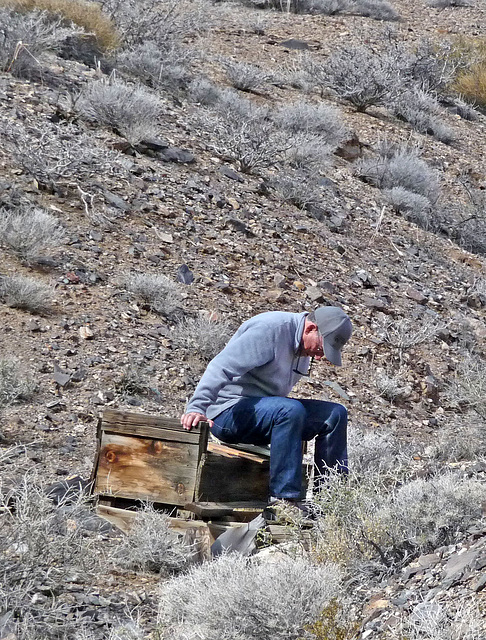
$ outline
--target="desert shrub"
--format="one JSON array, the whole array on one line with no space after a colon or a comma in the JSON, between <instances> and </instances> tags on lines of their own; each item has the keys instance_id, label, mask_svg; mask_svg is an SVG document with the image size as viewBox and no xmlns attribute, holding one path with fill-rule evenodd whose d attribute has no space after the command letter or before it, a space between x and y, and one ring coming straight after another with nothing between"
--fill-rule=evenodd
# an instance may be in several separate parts
<instances>
[{"instance_id":1,"label":"desert shrub","mask_svg":"<svg viewBox=\"0 0 486 640\"><path fill-rule=\"evenodd\" d=\"M76 28L63 26L61 19L55 19L46 12L38 11L33 11L25 15L0 6L0 23L2 27L0 34L0 71L9 71L18 76L28 75L34 68L39 66L39 56L46 51L54 51L60 48L65 38L79 32Z\"/></svg>"},{"instance_id":2,"label":"desert shrub","mask_svg":"<svg viewBox=\"0 0 486 640\"><path fill-rule=\"evenodd\" d=\"M483 109L486 107L486 43L484 38L474 38L470 37L459 39L455 42L455 52L460 61L459 69L452 86L466 101L476 105Z\"/></svg>"},{"instance_id":3,"label":"desert shrub","mask_svg":"<svg viewBox=\"0 0 486 640\"><path fill-rule=\"evenodd\" d=\"M129 570L154 572L164 575L172 574L186 568L191 559L191 549L181 541L176 533L169 528L169 521L166 513L155 510L151 505L147 504L142 510L138 510L128 533L115 549L115 563Z\"/></svg>"},{"instance_id":4,"label":"desert shrub","mask_svg":"<svg viewBox=\"0 0 486 640\"><path fill-rule=\"evenodd\" d=\"M407 190L402 187L395 187L388 189L383 190L383 194L394 209L394 210L403 215L409 220L418 224L422 227L428 229L431 225L432 215L431 204L428 198L424 196Z\"/></svg>"},{"instance_id":5,"label":"desert shrub","mask_svg":"<svg viewBox=\"0 0 486 640\"><path fill-rule=\"evenodd\" d=\"M203 77L199 77L194 79L190 84L189 89L189 96L193 101L205 106L214 106L221 101L224 89Z\"/></svg>"},{"instance_id":6,"label":"desert shrub","mask_svg":"<svg viewBox=\"0 0 486 640\"><path fill-rule=\"evenodd\" d=\"M228 80L233 87L242 91L253 92L257 92L262 90L271 78L268 72L264 71L257 66L249 63L236 61L229 59L220 59Z\"/></svg>"},{"instance_id":7,"label":"desert shrub","mask_svg":"<svg viewBox=\"0 0 486 640\"><path fill-rule=\"evenodd\" d=\"M427 0L426 4L431 7L437 8L456 7L470 7L473 3L469 0Z\"/></svg>"},{"instance_id":8,"label":"desert shrub","mask_svg":"<svg viewBox=\"0 0 486 640\"><path fill-rule=\"evenodd\" d=\"M479 603L473 600L464 601L460 603L442 602L434 600L420 602L406 612L402 611L399 615L395 628L385 633L385 640L481 640L484 636L486 629L483 612Z\"/></svg>"},{"instance_id":9,"label":"desert shrub","mask_svg":"<svg viewBox=\"0 0 486 640\"><path fill-rule=\"evenodd\" d=\"M409 448L399 441L397 437L389 430L380 428L371 430L354 427L350 427L348 450L349 458L349 465L353 472L360 476L367 473L381 474L389 476L398 476L410 473L408 468L411 455Z\"/></svg>"},{"instance_id":10,"label":"desert shrub","mask_svg":"<svg viewBox=\"0 0 486 640\"><path fill-rule=\"evenodd\" d=\"M273 117L277 125L284 130L294 134L302 133L319 135L324 143L331 149L335 149L346 137L348 133L346 128L342 121L340 113L336 108L323 104L314 104L302 101L298 101L277 110Z\"/></svg>"},{"instance_id":11,"label":"desert shrub","mask_svg":"<svg viewBox=\"0 0 486 640\"><path fill-rule=\"evenodd\" d=\"M21 12L44 11L57 16L64 21L69 21L82 28L88 33L95 34L98 45L105 49L112 49L117 47L119 43L119 39L113 21L106 15L102 11L99 5L94 2L83 0L2 0L1 4L5 4L10 7Z\"/></svg>"},{"instance_id":12,"label":"desert shrub","mask_svg":"<svg viewBox=\"0 0 486 640\"><path fill-rule=\"evenodd\" d=\"M375 385L378 391L379 395L392 402L409 397L412 391L412 387L406 381L402 372L390 375L389 373L383 370L377 370L375 377Z\"/></svg>"},{"instance_id":13,"label":"desert shrub","mask_svg":"<svg viewBox=\"0 0 486 640\"><path fill-rule=\"evenodd\" d=\"M441 109L436 99L429 93L415 87L404 91L400 95L395 98L391 106L391 110L395 115L409 123L418 132L431 135L440 141L449 144L454 141L454 135L450 128L441 120Z\"/></svg>"},{"instance_id":14,"label":"desert shrub","mask_svg":"<svg viewBox=\"0 0 486 640\"><path fill-rule=\"evenodd\" d=\"M398 13L390 3L385 0L349 0L348 6L346 8L346 12L365 17L369 17L376 20L389 21L394 21L399 20L400 17Z\"/></svg>"},{"instance_id":15,"label":"desert shrub","mask_svg":"<svg viewBox=\"0 0 486 640\"><path fill-rule=\"evenodd\" d=\"M425 161L420 158L419 151L415 148L404 145L394 146L385 142L378 147L378 155L374 158L368 158L358 161L356 166L358 175L367 182L382 189L387 190L399 187L427 198L432 203L436 202L439 192L439 184L436 172L429 167Z\"/></svg>"},{"instance_id":16,"label":"desert shrub","mask_svg":"<svg viewBox=\"0 0 486 640\"><path fill-rule=\"evenodd\" d=\"M486 496L486 488L478 479L468 478L450 472L437 475L427 479L420 478L413 480L398 487L390 503L382 508L381 517L389 523L390 530L398 543L405 539L422 551L430 551L440 545L453 543L473 524L481 520L481 504Z\"/></svg>"},{"instance_id":17,"label":"desert shrub","mask_svg":"<svg viewBox=\"0 0 486 640\"><path fill-rule=\"evenodd\" d=\"M231 332L228 323L223 320L214 319L209 315L202 315L195 318L186 318L175 325L172 333L172 337L175 343L179 346L189 349L193 352L199 354L204 360L209 361L223 349L231 336Z\"/></svg>"},{"instance_id":18,"label":"desert shrub","mask_svg":"<svg viewBox=\"0 0 486 640\"><path fill-rule=\"evenodd\" d=\"M471 410L477 413L483 420L486 419L486 365L481 359L471 356L462 360L457 367L455 376L447 391L449 398L460 406L467 410Z\"/></svg>"},{"instance_id":19,"label":"desert shrub","mask_svg":"<svg viewBox=\"0 0 486 640\"><path fill-rule=\"evenodd\" d=\"M463 416L457 416L453 419L437 430L436 436L433 443L426 450L426 454L432 458L445 462L453 462L477 460L486 456L486 425L484 418L478 417L477 413L473 411L469 411Z\"/></svg>"},{"instance_id":20,"label":"desert shrub","mask_svg":"<svg viewBox=\"0 0 486 640\"><path fill-rule=\"evenodd\" d=\"M79 623L75 616L67 616L68 608L58 596L64 592L66 577L71 576L78 581L82 575L86 579L100 569L99 543L95 534L89 532L85 525L86 509L81 500L70 504L64 502L56 506L46 495L36 478L26 476L10 489L0 486L0 526L2 533L0 540L0 619L9 621L17 638L24 640L35 638L46 638L73 637Z\"/></svg>"},{"instance_id":21,"label":"desert shrub","mask_svg":"<svg viewBox=\"0 0 486 640\"><path fill-rule=\"evenodd\" d=\"M401 91L400 72L402 64L400 56L393 50L387 50L381 53L375 52L369 47L361 46L343 48L333 53L324 68L324 75L327 86L333 90L339 97L348 101L356 107L357 111L364 111L371 106L378 105L383 105L391 101Z\"/></svg>"},{"instance_id":22,"label":"desert shrub","mask_svg":"<svg viewBox=\"0 0 486 640\"><path fill-rule=\"evenodd\" d=\"M260 169L274 166L282 161L284 152L291 146L287 138L266 116L267 110L256 107L251 108L249 112L244 114L235 110L246 105L235 100L232 104L224 103L227 108L223 111L223 102L216 113L203 112L199 118L199 122L211 138L208 145L216 154L227 161L235 162L241 171L248 173L252 173Z\"/></svg>"},{"instance_id":23,"label":"desert shrub","mask_svg":"<svg viewBox=\"0 0 486 640\"><path fill-rule=\"evenodd\" d=\"M53 292L52 288L40 282L33 278L22 276L4 276L0 278L0 298L7 306L24 310L37 314L44 315L52 311L52 300Z\"/></svg>"},{"instance_id":24,"label":"desert shrub","mask_svg":"<svg viewBox=\"0 0 486 640\"><path fill-rule=\"evenodd\" d=\"M155 42L157 46L166 49L208 28L211 24L211 11L209 3L204 0L101 0L100 4L103 11L115 23L125 47L131 47L149 41Z\"/></svg>"},{"instance_id":25,"label":"desert shrub","mask_svg":"<svg viewBox=\"0 0 486 640\"><path fill-rule=\"evenodd\" d=\"M87 85L83 91L76 105L77 110L84 116L101 124L111 127L126 139L130 144L135 145L145 138L153 137L157 131L156 122L161 110L160 102L156 96L149 92L141 86L130 86L120 82L108 83L101 81L96 81Z\"/></svg>"},{"instance_id":26,"label":"desert shrub","mask_svg":"<svg viewBox=\"0 0 486 640\"><path fill-rule=\"evenodd\" d=\"M267 640L270 636L276 640L297 640L302 637L306 626L316 621L323 608L338 594L340 574L334 565L315 565L305 558L284 558L276 563L260 563L237 554L220 556L215 561L193 568L186 574L175 578L162 586L159 616L161 638L175 640L191 637L202 637L208 640L251 638L255 640Z\"/></svg>"},{"instance_id":27,"label":"desert shrub","mask_svg":"<svg viewBox=\"0 0 486 640\"><path fill-rule=\"evenodd\" d=\"M486 195L483 190L472 187L467 180L461 181L461 185L466 193L467 201L454 203L449 202L443 206L441 213L444 220L447 233L448 236L461 246L470 251L482 255L486 254Z\"/></svg>"},{"instance_id":28,"label":"desert shrub","mask_svg":"<svg viewBox=\"0 0 486 640\"><path fill-rule=\"evenodd\" d=\"M433 314L426 314L419 317L407 317L391 320L385 320L379 330L380 334L385 341L400 351L405 351L415 346L433 341L436 336L446 327L446 324Z\"/></svg>"},{"instance_id":29,"label":"desert shrub","mask_svg":"<svg viewBox=\"0 0 486 640\"><path fill-rule=\"evenodd\" d=\"M148 86L154 88L165 90L170 92L177 93L187 88L191 78L188 66L193 57L189 51L178 46L162 49L154 41L147 41L122 51L117 57L117 65L120 70L131 75Z\"/></svg>"},{"instance_id":30,"label":"desert shrub","mask_svg":"<svg viewBox=\"0 0 486 640\"><path fill-rule=\"evenodd\" d=\"M178 285L164 275L152 274L133 273L128 275L123 279L123 283L126 289L137 297L153 310L164 315L170 315L178 308L181 301L181 294Z\"/></svg>"},{"instance_id":31,"label":"desert shrub","mask_svg":"<svg viewBox=\"0 0 486 640\"><path fill-rule=\"evenodd\" d=\"M21 401L28 400L34 392L35 386L32 380L21 369L18 364L11 360L0 357L0 408L2 408Z\"/></svg>"},{"instance_id":32,"label":"desert shrub","mask_svg":"<svg viewBox=\"0 0 486 640\"><path fill-rule=\"evenodd\" d=\"M435 475L426 479L392 481L388 474L370 472L359 476L352 472L347 478L331 473L325 479L315 500L322 513L311 533L314 542L313 551L320 560L335 560L345 566L354 566L355 571L382 571L396 567L422 553L431 551L440 545L453 543L461 538L473 524L481 521L481 502L486 494L486 488L479 480L467 478L449 472Z\"/></svg>"},{"instance_id":33,"label":"desert shrub","mask_svg":"<svg viewBox=\"0 0 486 640\"><path fill-rule=\"evenodd\" d=\"M319 205L322 201L322 190L317 179L305 172L285 170L270 179L269 184L283 201L294 205L301 209L307 209L310 207Z\"/></svg>"},{"instance_id":34,"label":"desert shrub","mask_svg":"<svg viewBox=\"0 0 486 640\"><path fill-rule=\"evenodd\" d=\"M318 135L306 133L298 133L288 137L288 147L283 157L285 163L292 168L303 172L307 172L311 175L323 170L330 162L331 149L326 143L325 139Z\"/></svg>"},{"instance_id":35,"label":"desert shrub","mask_svg":"<svg viewBox=\"0 0 486 640\"><path fill-rule=\"evenodd\" d=\"M0 117L0 141L19 165L40 184L54 193L67 184L82 184L101 174L125 175L130 162L120 153L97 146L93 138L74 125L57 125L46 120L37 127L12 122Z\"/></svg>"},{"instance_id":36,"label":"desert shrub","mask_svg":"<svg viewBox=\"0 0 486 640\"><path fill-rule=\"evenodd\" d=\"M39 256L47 249L57 246L63 240L64 232L56 217L40 209L33 207L23 207L12 211L0 208L0 242L6 246L22 259L29 260Z\"/></svg>"}]
</instances>

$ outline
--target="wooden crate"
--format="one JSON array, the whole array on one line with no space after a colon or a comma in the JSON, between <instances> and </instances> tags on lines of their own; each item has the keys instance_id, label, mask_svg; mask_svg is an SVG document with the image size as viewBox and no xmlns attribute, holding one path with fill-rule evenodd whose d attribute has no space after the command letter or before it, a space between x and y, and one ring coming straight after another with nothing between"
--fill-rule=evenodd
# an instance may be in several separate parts
<instances>
[{"instance_id":1,"label":"wooden crate","mask_svg":"<svg viewBox=\"0 0 486 640\"><path fill-rule=\"evenodd\" d=\"M93 492L103 497L146 501L171 505L181 506L195 499L198 488L200 462L207 448L208 422L199 423L192 431L185 431L178 420L123 411L106 410L98 423L98 450L92 474Z\"/></svg>"},{"instance_id":2,"label":"wooden crate","mask_svg":"<svg viewBox=\"0 0 486 640\"><path fill-rule=\"evenodd\" d=\"M104 412L98 426L98 449L92 475L93 493L100 496L100 501L115 507L130 508L135 501L147 501L166 506L183 507L194 502L211 503L254 503L256 508L266 504L268 496L269 464L269 451L257 448L247 452L243 447L226 445L208 441L208 423L202 422L190 431L184 430L178 420L111 409ZM307 480L304 472L304 486Z\"/></svg>"}]
</instances>

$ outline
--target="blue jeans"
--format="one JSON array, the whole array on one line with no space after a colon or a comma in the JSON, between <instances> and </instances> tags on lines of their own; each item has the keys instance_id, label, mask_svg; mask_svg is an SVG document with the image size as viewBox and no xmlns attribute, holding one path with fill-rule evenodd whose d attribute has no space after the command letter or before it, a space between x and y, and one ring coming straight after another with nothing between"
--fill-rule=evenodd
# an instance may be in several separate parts
<instances>
[{"instance_id":1,"label":"blue jeans","mask_svg":"<svg viewBox=\"0 0 486 640\"><path fill-rule=\"evenodd\" d=\"M336 403L314 400L301 400L282 397L251 397L243 399L217 416L211 431L219 439L229 444L238 444L271 445L270 454L270 477L269 488L270 496L288 499L300 499L302 486L302 441L307 441L316 437L314 461L319 475L324 475L329 467L337 469L343 473L347 473L347 412L345 407Z\"/></svg>"}]
</instances>

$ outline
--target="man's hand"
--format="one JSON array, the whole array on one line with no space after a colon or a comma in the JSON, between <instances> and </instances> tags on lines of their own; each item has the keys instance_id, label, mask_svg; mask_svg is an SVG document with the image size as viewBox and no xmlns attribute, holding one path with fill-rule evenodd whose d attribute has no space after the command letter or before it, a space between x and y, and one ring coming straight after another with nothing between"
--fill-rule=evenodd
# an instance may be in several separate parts
<instances>
[{"instance_id":1,"label":"man's hand","mask_svg":"<svg viewBox=\"0 0 486 640\"><path fill-rule=\"evenodd\" d=\"M194 427L201 421L205 421L209 422L210 427L212 427L214 423L213 421L208 419L205 415L197 412L192 412L181 415L181 423L184 429L190 431Z\"/></svg>"}]
</instances>

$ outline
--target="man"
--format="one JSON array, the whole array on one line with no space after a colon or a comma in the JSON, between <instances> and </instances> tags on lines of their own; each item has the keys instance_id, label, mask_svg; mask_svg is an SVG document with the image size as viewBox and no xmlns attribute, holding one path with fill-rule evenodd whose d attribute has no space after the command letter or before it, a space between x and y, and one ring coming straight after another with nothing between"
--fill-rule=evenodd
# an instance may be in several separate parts
<instances>
[{"instance_id":1,"label":"man","mask_svg":"<svg viewBox=\"0 0 486 640\"><path fill-rule=\"evenodd\" d=\"M269 483L270 503L282 500L294 503L301 509L302 465L302 442L316 437L315 462L318 474L323 474L329 466L345 473L347 469L347 412L343 405L325 401L292 399L287 396L299 379L308 375L313 361L325 358L334 365L341 366L341 349L351 336L352 326L349 318L339 307L321 307L311 313L267 312L258 315L243 323L224 348L209 364L188 404L186 412L181 418L182 427L189 430L202 420L209 420L212 433L223 442L262 445L270 444L270 479Z\"/></svg>"}]
</instances>

